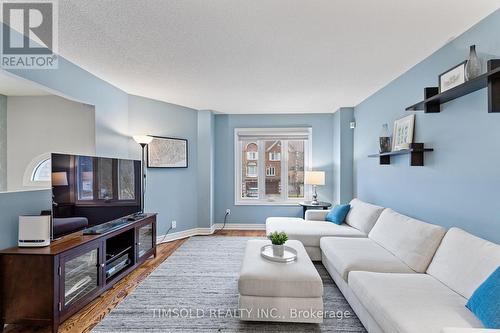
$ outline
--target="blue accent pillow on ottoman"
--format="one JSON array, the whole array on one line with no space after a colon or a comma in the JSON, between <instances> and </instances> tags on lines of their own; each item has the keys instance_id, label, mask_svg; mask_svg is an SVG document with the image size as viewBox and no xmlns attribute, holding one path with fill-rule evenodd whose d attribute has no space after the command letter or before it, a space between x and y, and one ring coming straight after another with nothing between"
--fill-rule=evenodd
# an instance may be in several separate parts
<instances>
[{"instance_id":1,"label":"blue accent pillow on ottoman","mask_svg":"<svg viewBox=\"0 0 500 333\"><path fill-rule=\"evenodd\" d=\"M500 329L500 265L475 291L465 306L473 312L476 317L481 321L486 328Z\"/></svg>"},{"instance_id":2,"label":"blue accent pillow on ottoman","mask_svg":"<svg viewBox=\"0 0 500 333\"><path fill-rule=\"evenodd\" d=\"M332 222L339 225L343 223L350 209L350 204L346 204L342 205L338 205L333 208L326 216L326 221Z\"/></svg>"}]
</instances>

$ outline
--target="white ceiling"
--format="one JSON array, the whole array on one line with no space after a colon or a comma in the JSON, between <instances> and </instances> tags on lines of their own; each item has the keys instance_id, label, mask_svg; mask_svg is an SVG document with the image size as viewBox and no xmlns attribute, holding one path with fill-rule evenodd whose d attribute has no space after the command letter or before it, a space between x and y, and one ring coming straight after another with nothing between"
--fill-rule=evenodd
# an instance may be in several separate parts
<instances>
[{"instance_id":1,"label":"white ceiling","mask_svg":"<svg viewBox=\"0 0 500 333\"><path fill-rule=\"evenodd\" d=\"M40 87L36 84L32 82L13 75L6 72L0 69L0 94L6 96L33 96L50 95L50 93Z\"/></svg>"},{"instance_id":2,"label":"white ceiling","mask_svg":"<svg viewBox=\"0 0 500 333\"><path fill-rule=\"evenodd\" d=\"M331 112L342 106L354 106L440 47L451 38L460 34L499 7L500 0L225 0L141 0L66 0L59 2L60 12L59 48L62 55L96 75L130 93L200 109L209 109L227 113L254 113Z\"/></svg>"}]
</instances>

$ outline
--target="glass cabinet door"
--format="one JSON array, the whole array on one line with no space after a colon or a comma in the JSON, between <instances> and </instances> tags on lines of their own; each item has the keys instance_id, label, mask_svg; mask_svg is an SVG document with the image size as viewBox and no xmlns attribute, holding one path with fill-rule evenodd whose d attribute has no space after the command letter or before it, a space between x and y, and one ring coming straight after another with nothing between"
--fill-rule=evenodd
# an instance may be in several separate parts
<instances>
[{"instance_id":1,"label":"glass cabinet door","mask_svg":"<svg viewBox=\"0 0 500 333\"><path fill-rule=\"evenodd\" d=\"M137 253L139 259L148 253L153 249L154 243L154 235L153 224L151 223L140 227L137 230L137 238L138 242L137 247L138 248Z\"/></svg>"},{"instance_id":2,"label":"glass cabinet door","mask_svg":"<svg viewBox=\"0 0 500 333\"><path fill-rule=\"evenodd\" d=\"M90 248L78 255L62 259L63 274L61 283L63 284L63 296L62 294L64 308L76 303L99 289L100 285L100 273L99 256L100 248L98 247Z\"/></svg>"}]
</instances>

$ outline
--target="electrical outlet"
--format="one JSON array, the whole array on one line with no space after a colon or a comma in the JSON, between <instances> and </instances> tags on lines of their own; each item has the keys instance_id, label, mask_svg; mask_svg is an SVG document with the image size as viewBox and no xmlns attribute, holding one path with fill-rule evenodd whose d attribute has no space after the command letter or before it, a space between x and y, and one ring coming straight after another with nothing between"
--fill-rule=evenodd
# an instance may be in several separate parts
<instances>
[{"instance_id":1,"label":"electrical outlet","mask_svg":"<svg viewBox=\"0 0 500 333\"><path fill-rule=\"evenodd\" d=\"M231 214L231 210L230 209L226 209L226 214L230 215Z\"/></svg>"},{"instance_id":2,"label":"electrical outlet","mask_svg":"<svg viewBox=\"0 0 500 333\"><path fill-rule=\"evenodd\" d=\"M174 219L171 223L172 230L173 229L177 228L176 227L176 222Z\"/></svg>"}]
</instances>

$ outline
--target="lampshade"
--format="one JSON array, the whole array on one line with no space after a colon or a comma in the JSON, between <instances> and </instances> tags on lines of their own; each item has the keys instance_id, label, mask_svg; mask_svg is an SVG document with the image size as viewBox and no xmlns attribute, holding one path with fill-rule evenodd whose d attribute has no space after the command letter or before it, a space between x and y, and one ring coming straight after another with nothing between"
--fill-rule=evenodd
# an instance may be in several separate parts
<instances>
[{"instance_id":1,"label":"lampshade","mask_svg":"<svg viewBox=\"0 0 500 333\"><path fill-rule=\"evenodd\" d=\"M325 175L324 171L305 171L305 178L304 180L305 184L312 185L325 185Z\"/></svg>"},{"instance_id":2,"label":"lampshade","mask_svg":"<svg viewBox=\"0 0 500 333\"><path fill-rule=\"evenodd\" d=\"M146 135L134 135L133 138L138 144L144 144L146 145L150 143L153 139L153 137Z\"/></svg>"},{"instance_id":3,"label":"lampshade","mask_svg":"<svg viewBox=\"0 0 500 333\"><path fill-rule=\"evenodd\" d=\"M65 172L53 172L52 175L52 186L67 186L68 184L67 173Z\"/></svg>"}]
</instances>

